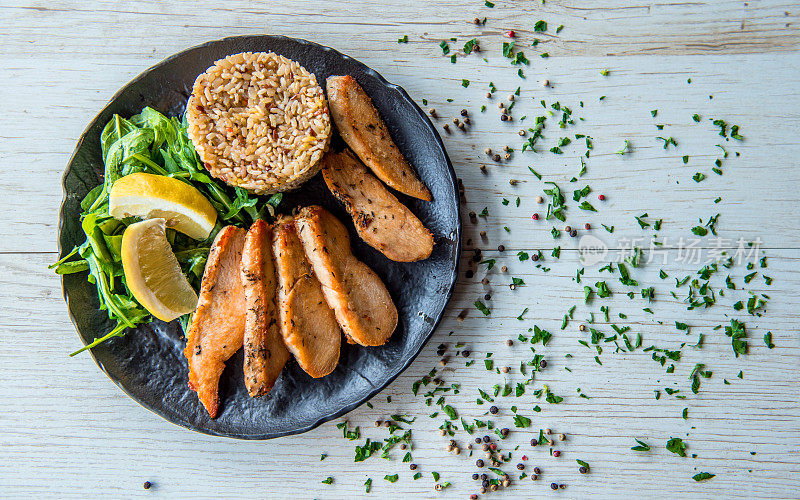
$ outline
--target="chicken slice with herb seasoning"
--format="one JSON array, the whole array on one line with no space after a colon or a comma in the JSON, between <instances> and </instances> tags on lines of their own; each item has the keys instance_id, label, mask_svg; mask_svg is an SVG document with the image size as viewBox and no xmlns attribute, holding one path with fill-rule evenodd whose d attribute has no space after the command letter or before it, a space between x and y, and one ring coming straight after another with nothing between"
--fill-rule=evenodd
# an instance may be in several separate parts
<instances>
[{"instance_id":1,"label":"chicken slice with herb seasoning","mask_svg":"<svg viewBox=\"0 0 800 500\"><path fill-rule=\"evenodd\" d=\"M242 347L245 327L245 299L240 271L242 254L246 231L233 226L226 226L218 233L210 250L201 285L198 304L187 333L187 343L184 353L189 363L189 387L197 392L200 401L213 419L219 414L219 379L225 367L225 362L238 350Z\"/></svg>"},{"instance_id":2,"label":"chicken slice with herb seasoning","mask_svg":"<svg viewBox=\"0 0 800 500\"><path fill-rule=\"evenodd\" d=\"M311 376L317 378L325 376L334 370L338 362L341 344L341 332L333 312L324 298L320 282L313 273L297 235L294 221L290 218L283 218L275 224L272 241L276 262L278 282L278 307L280 319L280 330L286 346L295 357L302 369Z\"/></svg>"},{"instance_id":3,"label":"chicken slice with herb seasoning","mask_svg":"<svg viewBox=\"0 0 800 500\"><path fill-rule=\"evenodd\" d=\"M328 77L326 84L331 115L342 138L371 170L380 179L392 188L407 195L427 201L431 201L431 193L406 160L395 144L385 124L370 98L359 84L349 75Z\"/></svg>"},{"instance_id":4,"label":"chicken slice with herb seasoning","mask_svg":"<svg viewBox=\"0 0 800 500\"><path fill-rule=\"evenodd\" d=\"M366 243L383 253L389 259L400 262L411 262L425 259L430 256L433 248L433 236L417 217L392 194L384 186L362 163L351 151L346 150L341 153L328 153L324 158L322 171L326 184L334 195L342 202L353 219L358 234Z\"/></svg>"},{"instance_id":5,"label":"chicken slice with herb seasoning","mask_svg":"<svg viewBox=\"0 0 800 500\"><path fill-rule=\"evenodd\" d=\"M336 217L321 207L313 206L302 209L296 219L297 230L308 260L320 282L328 304L334 311L340 326L351 342L367 346L384 345L397 327L398 313L389 293L381 279L371 269L352 254L349 236L345 227Z\"/></svg>"},{"instance_id":6,"label":"chicken slice with herb seasoning","mask_svg":"<svg viewBox=\"0 0 800 500\"><path fill-rule=\"evenodd\" d=\"M290 355L284 344L280 330L276 300L277 288L275 269L272 253L272 229L264 220L256 220L245 237L242 258L241 271L246 307L246 316L244 336L244 381L251 398L267 394L273 386Z\"/></svg>"}]
</instances>

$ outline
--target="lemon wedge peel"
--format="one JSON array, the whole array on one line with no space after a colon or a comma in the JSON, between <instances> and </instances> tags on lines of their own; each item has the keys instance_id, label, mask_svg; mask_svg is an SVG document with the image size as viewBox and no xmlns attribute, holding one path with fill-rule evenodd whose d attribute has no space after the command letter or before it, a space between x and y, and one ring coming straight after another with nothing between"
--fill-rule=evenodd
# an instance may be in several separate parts
<instances>
[{"instance_id":1,"label":"lemon wedge peel","mask_svg":"<svg viewBox=\"0 0 800 500\"><path fill-rule=\"evenodd\" d=\"M169 177L139 172L118 179L113 185L109 197L109 214L118 219L133 216L145 219L164 218L168 227L183 233L196 240L205 240L209 235L217 222L217 212L205 196L194 187L180 180Z\"/></svg>"},{"instance_id":2,"label":"lemon wedge peel","mask_svg":"<svg viewBox=\"0 0 800 500\"><path fill-rule=\"evenodd\" d=\"M138 302L157 318L168 322L195 310L198 298L196 293L184 275L166 237L166 220L162 218L155 218L132 224L127 227L123 235L121 248L122 264L127 286Z\"/></svg>"}]
</instances>

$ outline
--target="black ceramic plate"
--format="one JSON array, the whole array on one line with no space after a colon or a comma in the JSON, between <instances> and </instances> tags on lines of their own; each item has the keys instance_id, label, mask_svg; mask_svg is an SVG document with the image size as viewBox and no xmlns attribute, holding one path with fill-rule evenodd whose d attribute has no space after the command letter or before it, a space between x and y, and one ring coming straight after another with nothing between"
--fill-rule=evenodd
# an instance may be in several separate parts
<instances>
[{"instance_id":1,"label":"black ceramic plate","mask_svg":"<svg viewBox=\"0 0 800 500\"><path fill-rule=\"evenodd\" d=\"M221 414L212 420L187 385L187 363L182 353L184 342L179 324L155 321L92 349L96 362L119 387L139 403L173 423L208 434L247 439L266 439L310 430L359 406L387 385L411 363L440 321L456 280L460 243L460 228L458 194L455 175L441 140L429 120L403 89L386 81L381 75L361 63L334 50L307 41L278 36L243 36L223 39L192 48L171 57L143 73L118 92L87 128L80 140L64 176L65 199L60 213L59 242L62 255L84 240L79 221L79 203L86 193L101 181L102 163L99 141L100 131L114 113L130 117L147 105L174 116L182 112L196 76L223 56L244 51L272 51L297 61L314 73L322 86L329 75L351 74L373 99L398 146L432 192L433 202L425 202L398 195L434 234L436 244L430 259L415 263L394 263L356 238L350 217L328 192L319 174L296 192L285 196L280 208L284 213L299 205L320 204L335 213L350 229L355 254L381 276L395 301L399 314L399 326L387 344L380 347L343 346L339 365L332 374L317 380L305 374L293 360L288 363L268 397L250 399L243 384L241 351L228 362L221 381ZM83 273L63 276L63 290L72 319L84 344L107 332L112 327L105 312L99 310L96 290Z\"/></svg>"}]
</instances>

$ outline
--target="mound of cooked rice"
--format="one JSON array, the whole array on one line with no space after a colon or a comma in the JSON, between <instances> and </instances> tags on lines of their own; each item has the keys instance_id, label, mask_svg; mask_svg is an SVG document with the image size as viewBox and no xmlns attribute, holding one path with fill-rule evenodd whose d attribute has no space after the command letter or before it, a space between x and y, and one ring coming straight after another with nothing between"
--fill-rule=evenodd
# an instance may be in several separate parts
<instances>
[{"instance_id":1,"label":"mound of cooked rice","mask_svg":"<svg viewBox=\"0 0 800 500\"><path fill-rule=\"evenodd\" d=\"M233 54L220 60L196 78L187 108L188 133L208 171L214 176L233 186L238 186L259 194L266 194L295 189L321 169L320 160L328 147L331 131L330 118L324 94L314 75L296 62L271 52Z\"/></svg>"}]
</instances>

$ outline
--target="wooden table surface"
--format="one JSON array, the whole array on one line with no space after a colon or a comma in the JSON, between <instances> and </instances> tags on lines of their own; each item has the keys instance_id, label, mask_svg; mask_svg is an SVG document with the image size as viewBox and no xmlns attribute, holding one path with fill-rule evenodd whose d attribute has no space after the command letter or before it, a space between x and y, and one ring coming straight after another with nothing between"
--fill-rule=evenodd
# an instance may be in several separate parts
<instances>
[{"instance_id":1,"label":"wooden table surface","mask_svg":"<svg viewBox=\"0 0 800 500\"><path fill-rule=\"evenodd\" d=\"M444 342L451 360L441 375L445 385L460 384L459 394L445 393L447 403L469 422L485 417L489 403L476 405L479 389L525 381L518 366L532 357L528 344L515 340L535 324L554 334L546 347L535 346L549 363L519 397L499 395L496 425L513 429L501 447L514 456L503 468L512 478L512 486L488 495L509 498L556 497L781 498L800 497L800 327L800 234L794 229L800 183L800 3L786 1L644 2L549 0L545 2L496 0L492 9L481 0L416 2L359 0L275 2L1 0L0 47L4 62L0 123L0 187L5 207L0 214L0 412L0 484L3 498L353 498L466 498L480 487L471 477L479 450L470 459L465 447L474 438L459 428L454 437L462 454L447 453L441 408L410 392L413 382L440 365L436 347ZM361 426L361 441L345 440L333 421L308 433L264 442L245 442L196 434L162 420L125 396L86 356L66 357L80 345L61 296L60 279L45 267L55 260L62 171L84 127L120 87L151 65L184 48L225 36L254 33L285 34L329 45L366 63L439 113L438 126L465 190L463 270L475 269L475 277L462 276L443 323L412 366L371 402L346 416L351 426ZM676 288L674 279L696 274L703 264L687 258L688 244L706 257L724 249L736 256L740 240L759 241L755 260L766 254L768 267L720 269L711 282L718 300L712 308L687 311L684 301L689 284ZM581 284L576 282L579 238L550 236L554 221L531 220L546 181L554 181L566 192L568 222L611 248L603 264L586 265ZM414 415L412 457L423 477L415 481L401 450L354 464L354 445L389 435L372 423L396 413ZM559 111L550 119L538 153L520 151L519 129L533 126L543 100L572 108L575 125L558 130ZM581 323L613 336L610 323L642 335L642 346L627 352L601 340L602 355L577 343L591 335L578 329ZM633 243L645 249L645 263L630 272L638 287L626 286L600 267ZM747 324L749 352L737 358L723 329L734 318ZM731 306L751 292L770 296L761 318ZM530 65L513 66L501 52L509 29ZM567 437L552 446L532 448L528 441L546 427ZM584 285L606 280L614 295L584 303ZM472 121L467 132L444 133L441 127L466 108ZM696 237L689 229L719 212L716 237ZM723 139L710 118L739 125L743 141ZM511 123L500 122L498 104L519 86ZM663 218L656 248L650 246L653 228L641 229L634 218L646 212L650 222ZM587 184L596 213L580 210L571 193ZM693 395L690 375L697 362L713 373ZM681 351L680 361L653 362L651 346ZM583 176L575 183L586 147L577 133L592 136L594 146ZM515 149L509 160L496 163L484 155L484 147L500 151L505 144ZM518 479L517 463L541 468L540 480ZM492 270L470 262L475 248L497 263ZM671 436L684 439L685 459L664 447ZM556 405L534 395L545 387L565 400ZM560 156L548 151L562 135L573 139ZM518 251L545 255L541 267L518 258ZM511 406L532 421L529 428L515 428ZM458 342L472 351L473 366L456 354ZM482 52L465 55L461 47L475 37ZM511 366L509 374L484 369L488 352L496 367ZM723 150L728 150L720 177L711 171ZM641 298L640 288L655 286L652 304ZM652 446L649 452L632 451L636 437ZM479 298L491 308L486 318L472 304ZM590 463L590 474L579 474L576 458ZM434 470L449 487L435 492ZM439 44L451 38L452 63ZM574 304L573 318L562 331L562 318ZM691 478L701 471L716 475L700 483ZM490 80L498 90L490 100L485 97ZM762 337L770 331L775 348L769 350ZM489 213L472 224L469 211ZM547 31L534 32L537 20L547 21ZM565 490L551 492L550 482L566 484ZM675 320L690 325L689 333L676 329ZM691 180L696 171L708 175L701 183ZM366 479L373 478L371 495L364 495ZM657 136L676 139L666 149ZM759 272L748 285L742 279L753 270ZM526 282L511 291L512 276ZM550 256L555 245L562 247L560 259ZM396 473L400 478L393 484L383 478ZM737 290L725 289L729 274ZM615 154L628 139L628 153ZM703 348L692 347L703 333ZM610 307L608 322L599 308Z\"/></svg>"}]
</instances>

